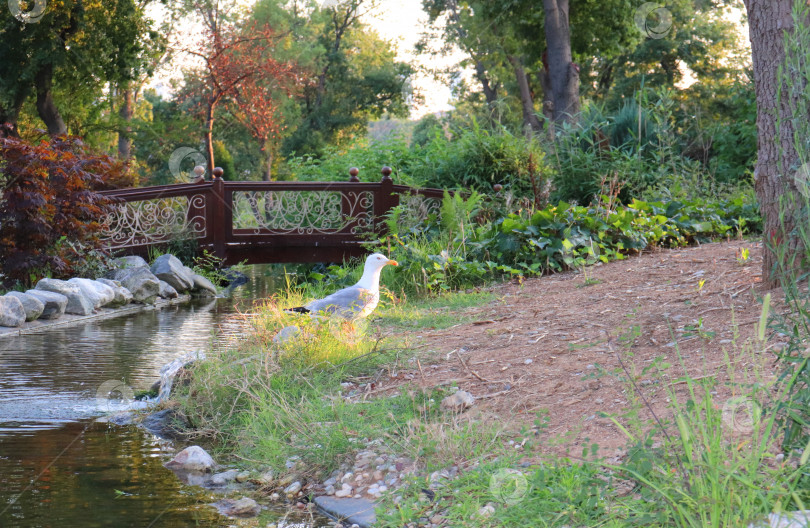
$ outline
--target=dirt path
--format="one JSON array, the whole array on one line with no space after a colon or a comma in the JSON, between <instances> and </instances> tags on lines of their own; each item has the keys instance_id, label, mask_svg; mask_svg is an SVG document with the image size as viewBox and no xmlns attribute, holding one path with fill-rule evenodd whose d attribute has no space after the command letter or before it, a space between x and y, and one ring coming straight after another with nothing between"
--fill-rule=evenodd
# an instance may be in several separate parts
<instances>
[{"instance_id":1,"label":"dirt path","mask_svg":"<svg viewBox=\"0 0 810 528\"><path fill-rule=\"evenodd\" d=\"M743 391L738 385L761 375L771 379L775 366L773 353L753 353L751 346L760 316L761 244L737 241L673 250L663 250L591 268L586 275L574 271L491 288L501 299L473 310L475 321L448 329L420 332L416 343L436 354L436 363L408 373L424 388L453 383L479 398L473 411L495 416L514 432L533 424L539 414L549 416L540 450L549 453L579 455L583 446L596 442L607 456L628 443L626 436L601 412L619 417L621 423L634 423L625 413L642 404L626 382L622 362L632 372L638 388L662 417L672 414L668 408L669 388L684 398L687 384L677 382L687 370L692 377L714 377L718 380L716 401L723 402ZM651 414L642 407L637 416L642 420L651 419ZM384 380L383 385L394 389L402 380ZM671 365L662 376L657 369L667 363ZM776 344L771 340L764 344L767 350Z\"/></svg>"}]
</instances>

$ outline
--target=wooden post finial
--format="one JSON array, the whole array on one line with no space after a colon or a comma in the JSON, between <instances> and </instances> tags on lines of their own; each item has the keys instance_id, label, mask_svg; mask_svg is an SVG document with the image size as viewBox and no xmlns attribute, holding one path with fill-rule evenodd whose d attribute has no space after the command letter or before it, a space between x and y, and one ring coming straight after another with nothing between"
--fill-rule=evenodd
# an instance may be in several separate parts
<instances>
[{"instance_id":1,"label":"wooden post finial","mask_svg":"<svg viewBox=\"0 0 810 528\"><path fill-rule=\"evenodd\" d=\"M359 171L360 170L356 167L352 167L349 171L350 177L349 182L358 182L360 181L358 177Z\"/></svg>"},{"instance_id":2,"label":"wooden post finial","mask_svg":"<svg viewBox=\"0 0 810 528\"><path fill-rule=\"evenodd\" d=\"M384 166L381 171L381 172L383 176L382 181L389 180L392 178L390 176L392 172L391 168L387 166Z\"/></svg>"},{"instance_id":3,"label":"wooden post finial","mask_svg":"<svg viewBox=\"0 0 810 528\"><path fill-rule=\"evenodd\" d=\"M221 167L215 167L212 172L212 177L218 179L223 177L224 171Z\"/></svg>"}]
</instances>

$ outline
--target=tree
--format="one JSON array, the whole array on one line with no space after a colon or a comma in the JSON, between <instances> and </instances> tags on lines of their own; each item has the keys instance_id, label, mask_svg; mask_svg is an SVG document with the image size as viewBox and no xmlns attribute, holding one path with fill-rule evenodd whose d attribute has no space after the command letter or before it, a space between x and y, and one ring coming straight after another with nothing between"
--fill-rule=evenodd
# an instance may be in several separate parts
<instances>
[{"instance_id":1,"label":"tree","mask_svg":"<svg viewBox=\"0 0 810 528\"><path fill-rule=\"evenodd\" d=\"M96 0L65 0L51 3L36 21L15 17L8 8L0 10L0 119L11 126L3 130L6 135L20 134L17 126L24 103L34 96L37 113L51 135L66 134L69 128L63 116L63 107L71 102L66 99L60 103L54 96L60 92L71 97L76 93L93 93L96 99L101 97L106 83L119 81L124 78L124 72L132 70L141 51L141 41L137 34L144 25L143 13L133 0L115 0L107 3Z\"/></svg>"},{"instance_id":2,"label":"tree","mask_svg":"<svg viewBox=\"0 0 810 528\"><path fill-rule=\"evenodd\" d=\"M790 171L798 169L799 157L794 144L795 118L807 120L807 115L795 116L793 109L807 80L795 79L796 84L802 84L797 90L786 89L778 73L786 60L785 37L793 32L792 0L744 0L748 16L757 108L758 156L755 171L755 187L763 218L763 232L765 239L763 265L763 280L770 286L776 286L774 272L778 266L791 265L787 262L778 262L774 247L784 243L795 256L801 242L795 232L798 210L782 207L792 196L795 200L797 192L795 182L786 177Z\"/></svg>"},{"instance_id":3,"label":"tree","mask_svg":"<svg viewBox=\"0 0 810 528\"><path fill-rule=\"evenodd\" d=\"M407 115L407 81L412 73L412 67L396 60L396 53L391 45L360 22L364 11L373 8L366 0L345 0L335 3L326 2L309 10L298 10L294 1L288 15L294 39L289 46L303 59L299 62L303 88L294 99L294 107L285 109L285 118L290 132L284 139L281 152L319 155L327 144L335 145L348 140L356 133L365 131L368 121L386 114L397 116ZM264 8L277 0L256 3L256 9Z\"/></svg>"},{"instance_id":4,"label":"tree","mask_svg":"<svg viewBox=\"0 0 810 528\"><path fill-rule=\"evenodd\" d=\"M200 0L192 3L205 28L204 37L196 49L185 50L190 54L202 60L203 66L198 72L196 78L188 79L184 91L185 97L197 100L203 114L206 157L210 169L214 167L213 129L216 112L220 105L229 101L239 101L241 93L243 104L254 104L249 99L250 95L267 94L267 90L258 88L259 84L285 86L297 81L292 63L280 61L264 53L279 37L271 27L252 22L240 28L239 21L227 17L228 10L217 0ZM262 113L263 118L272 120L274 113ZM272 129L272 125L261 125L261 131Z\"/></svg>"}]
</instances>

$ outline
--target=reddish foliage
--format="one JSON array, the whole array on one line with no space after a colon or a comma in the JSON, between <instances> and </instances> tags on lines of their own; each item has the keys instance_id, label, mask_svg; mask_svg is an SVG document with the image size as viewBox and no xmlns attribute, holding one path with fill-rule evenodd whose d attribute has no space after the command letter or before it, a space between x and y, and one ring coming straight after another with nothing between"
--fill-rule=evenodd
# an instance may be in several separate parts
<instances>
[{"instance_id":1,"label":"reddish foliage","mask_svg":"<svg viewBox=\"0 0 810 528\"><path fill-rule=\"evenodd\" d=\"M217 13L199 7L206 29L203 38L196 49L185 51L203 60L204 66L198 84L192 83L187 85L181 97L196 100L199 111L205 121L206 145L210 164L212 160L211 138L215 113L220 103L232 103L238 108L234 114L263 146L280 134L282 117L279 112L279 95L290 96L300 84L295 63L275 59L272 55L273 48L280 37L273 29L265 25L252 24L242 27L229 26L219 19Z\"/></svg>"},{"instance_id":2,"label":"reddish foliage","mask_svg":"<svg viewBox=\"0 0 810 528\"><path fill-rule=\"evenodd\" d=\"M67 276L86 259L88 250L100 249L97 233L101 227L99 221L107 212L112 202L97 192L111 187L110 182L120 185L127 185L126 165L107 156L98 156L88 153L85 146L79 139L71 137L59 137L32 144L17 138L0 136L0 271L4 276L2 280L8 285L17 281L28 284L47 274L58 277Z\"/></svg>"}]
</instances>

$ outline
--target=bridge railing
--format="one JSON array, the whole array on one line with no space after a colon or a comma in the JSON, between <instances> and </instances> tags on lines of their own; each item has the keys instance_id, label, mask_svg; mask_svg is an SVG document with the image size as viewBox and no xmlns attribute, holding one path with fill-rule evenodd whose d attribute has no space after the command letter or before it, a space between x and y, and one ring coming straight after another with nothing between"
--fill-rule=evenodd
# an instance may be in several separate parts
<instances>
[{"instance_id":1,"label":"bridge railing","mask_svg":"<svg viewBox=\"0 0 810 528\"><path fill-rule=\"evenodd\" d=\"M336 261L363 253L361 244L372 233L382 233L385 214L401 203L407 206L400 220L402 224L415 224L432 214L438 215L443 191L436 189L419 189L394 184L390 177L391 169L384 167L380 182L360 182L353 168L349 182L233 182L223 180L221 169L215 169L213 181L108 191L103 193L118 200L113 212L104 219L102 238L108 248L119 253L146 255L150 247L168 244L172 241L194 239L200 248L208 250L229 262L293 262Z\"/></svg>"}]
</instances>

